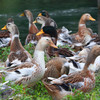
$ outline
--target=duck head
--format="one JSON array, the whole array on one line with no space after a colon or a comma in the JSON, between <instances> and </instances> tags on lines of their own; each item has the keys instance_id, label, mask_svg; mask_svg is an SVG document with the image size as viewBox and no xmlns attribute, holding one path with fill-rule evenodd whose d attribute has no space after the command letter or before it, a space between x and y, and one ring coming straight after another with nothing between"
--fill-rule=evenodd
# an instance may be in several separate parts
<instances>
[{"instance_id":1,"label":"duck head","mask_svg":"<svg viewBox=\"0 0 100 100\"><path fill-rule=\"evenodd\" d=\"M33 20L33 16L30 10L23 10L25 11L21 14L19 15L22 16L26 16L28 18L29 22L31 22L32 24Z\"/></svg>"},{"instance_id":2,"label":"duck head","mask_svg":"<svg viewBox=\"0 0 100 100\"><path fill-rule=\"evenodd\" d=\"M36 17L35 21L32 23L37 23L42 24L42 27L46 25L45 24L47 20L47 18L43 16L40 16Z\"/></svg>"},{"instance_id":3,"label":"duck head","mask_svg":"<svg viewBox=\"0 0 100 100\"><path fill-rule=\"evenodd\" d=\"M39 41L36 47L36 50L44 51L48 46L50 46L54 48L58 48L57 47L52 41L50 37L42 37Z\"/></svg>"},{"instance_id":4,"label":"duck head","mask_svg":"<svg viewBox=\"0 0 100 100\"><path fill-rule=\"evenodd\" d=\"M13 23L9 22L1 29L6 30L7 30L13 35L11 36L15 35L19 35L19 32L17 26Z\"/></svg>"},{"instance_id":5,"label":"duck head","mask_svg":"<svg viewBox=\"0 0 100 100\"><path fill-rule=\"evenodd\" d=\"M49 18L50 17L48 12L46 10L42 10L38 15L39 16L43 16Z\"/></svg>"},{"instance_id":6,"label":"duck head","mask_svg":"<svg viewBox=\"0 0 100 100\"><path fill-rule=\"evenodd\" d=\"M55 28L51 26L45 26L40 30L41 31L37 33L36 36L43 34L45 37L45 35L51 37L53 42L56 44L57 40L58 37L57 32Z\"/></svg>"},{"instance_id":7,"label":"duck head","mask_svg":"<svg viewBox=\"0 0 100 100\"><path fill-rule=\"evenodd\" d=\"M85 22L89 20L93 21L97 21L88 13L84 13L86 14L83 14L80 20L81 24L85 24L83 23L81 22Z\"/></svg>"},{"instance_id":8,"label":"duck head","mask_svg":"<svg viewBox=\"0 0 100 100\"><path fill-rule=\"evenodd\" d=\"M8 18L7 23L13 23L14 25L14 20L12 18ZM0 30L7 30L6 25Z\"/></svg>"},{"instance_id":9,"label":"duck head","mask_svg":"<svg viewBox=\"0 0 100 100\"><path fill-rule=\"evenodd\" d=\"M41 31L36 34L37 36L42 34L46 34L50 36L51 37L57 38L57 32L55 28L51 26L45 26L40 30Z\"/></svg>"}]
</instances>

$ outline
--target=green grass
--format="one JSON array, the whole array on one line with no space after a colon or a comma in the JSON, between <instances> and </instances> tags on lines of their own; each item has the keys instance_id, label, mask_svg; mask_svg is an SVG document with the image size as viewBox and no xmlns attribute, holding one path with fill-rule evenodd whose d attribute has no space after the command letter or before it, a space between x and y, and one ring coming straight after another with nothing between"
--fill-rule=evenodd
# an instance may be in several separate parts
<instances>
[{"instance_id":1,"label":"green grass","mask_svg":"<svg viewBox=\"0 0 100 100\"><path fill-rule=\"evenodd\" d=\"M42 82L40 81L33 87L23 87L23 85L18 85L14 84L12 85L9 83L8 85L12 87L12 89L13 87L15 91L13 95L14 99L15 100L52 100L51 96L49 95ZM73 96L70 95L66 97L64 97L64 100L100 100L100 72L96 77L96 84L94 89L89 93L85 93L85 94L79 91L77 91L77 93ZM10 48L9 47L5 47L5 48L0 49L0 60L2 61L6 61L8 55L10 51ZM25 45L25 49L33 56L34 49L34 45L30 44L29 45ZM5 82L5 78L3 76L2 81ZM48 60L46 56L45 57L45 61L47 62ZM20 94L21 95L20 97L16 96L16 94ZM67 46L63 46L69 48L71 51L71 48Z\"/></svg>"}]
</instances>

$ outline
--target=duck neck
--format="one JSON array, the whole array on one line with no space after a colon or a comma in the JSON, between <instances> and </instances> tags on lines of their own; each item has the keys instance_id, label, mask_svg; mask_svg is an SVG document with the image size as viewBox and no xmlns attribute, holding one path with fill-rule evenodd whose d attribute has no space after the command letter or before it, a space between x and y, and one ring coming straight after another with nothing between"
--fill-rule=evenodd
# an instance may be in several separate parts
<instances>
[{"instance_id":1,"label":"duck neck","mask_svg":"<svg viewBox=\"0 0 100 100\"><path fill-rule=\"evenodd\" d=\"M81 37L81 32L83 31L80 31L84 28L86 28L86 22L85 19L84 21L82 17L79 22L78 29L78 33Z\"/></svg>"},{"instance_id":2,"label":"duck neck","mask_svg":"<svg viewBox=\"0 0 100 100\"><path fill-rule=\"evenodd\" d=\"M34 54L34 58L37 63L39 64L40 68L43 68L41 69L45 71L45 64L44 55L44 51L36 50L35 50Z\"/></svg>"},{"instance_id":3,"label":"duck neck","mask_svg":"<svg viewBox=\"0 0 100 100\"><path fill-rule=\"evenodd\" d=\"M35 24L34 25L32 21L31 24L29 21L29 34L32 34L40 32L39 31Z\"/></svg>"},{"instance_id":4,"label":"duck neck","mask_svg":"<svg viewBox=\"0 0 100 100\"><path fill-rule=\"evenodd\" d=\"M29 17L29 15L25 16L28 18L29 24L29 34L33 34L38 32L39 31L35 24L33 24L33 18L32 13Z\"/></svg>"},{"instance_id":5,"label":"duck neck","mask_svg":"<svg viewBox=\"0 0 100 100\"><path fill-rule=\"evenodd\" d=\"M46 27L45 23L46 22L43 22L41 28L42 29L45 25Z\"/></svg>"},{"instance_id":6,"label":"duck neck","mask_svg":"<svg viewBox=\"0 0 100 100\"><path fill-rule=\"evenodd\" d=\"M46 47L41 46L41 43L38 43L35 49L34 56L35 61L36 61L44 71L45 68L45 63L44 56L44 52Z\"/></svg>"},{"instance_id":7,"label":"duck neck","mask_svg":"<svg viewBox=\"0 0 100 100\"><path fill-rule=\"evenodd\" d=\"M78 28L86 28L86 22L85 19L84 21L82 17L79 22L79 24Z\"/></svg>"},{"instance_id":8,"label":"duck neck","mask_svg":"<svg viewBox=\"0 0 100 100\"><path fill-rule=\"evenodd\" d=\"M19 39L19 34L14 34L13 36L12 34L11 47L11 51L16 51L22 49L24 50L22 45Z\"/></svg>"}]
</instances>

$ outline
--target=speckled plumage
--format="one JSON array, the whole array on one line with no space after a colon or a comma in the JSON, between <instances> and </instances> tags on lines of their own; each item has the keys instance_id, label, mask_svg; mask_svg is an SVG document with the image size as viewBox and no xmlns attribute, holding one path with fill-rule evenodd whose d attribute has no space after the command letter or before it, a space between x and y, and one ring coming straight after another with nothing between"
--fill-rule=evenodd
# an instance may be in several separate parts
<instances>
[{"instance_id":1,"label":"speckled plumage","mask_svg":"<svg viewBox=\"0 0 100 100\"><path fill-rule=\"evenodd\" d=\"M17 62L15 62L13 63L13 61L17 59L22 63L26 62L30 62L32 59L31 55L25 50L21 43L19 39L19 32L17 26L13 23L7 23L7 27L10 32L12 36L11 38L12 40L11 39L10 53L8 56L6 63L6 67L9 67L13 65L13 64L16 63L16 67L17 66Z\"/></svg>"},{"instance_id":2,"label":"speckled plumage","mask_svg":"<svg viewBox=\"0 0 100 100\"><path fill-rule=\"evenodd\" d=\"M93 47L89 53L88 58L87 56L87 60L82 71L74 72L68 75L63 75L60 77L56 79L57 78L48 77L48 79L44 79L43 82L45 86L48 91L48 92L52 97L54 100L57 99L55 100L60 100L65 96L71 94L69 95L73 95L75 92L74 93L70 90L74 88L76 89L75 91L79 90L84 92L85 93L91 91L95 86L95 74L96 70L100 69L100 62L99 64L100 58L100 45L96 45L94 46Z\"/></svg>"},{"instance_id":3,"label":"speckled plumage","mask_svg":"<svg viewBox=\"0 0 100 100\"><path fill-rule=\"evenodd\" d=\"M13 83L26 85L31 86L32 84L32 86L36 84L36 82L40 80L43 76L45 72L46 69L45 68L44 53L45 49L49 46L48 45L54 46L52 47L56 47L53 43L49 37L44 37L40 39L35 49L34 56L34 57L31 62L26 62L22 64L18 65L20 66L15 67L11 66L13 67L6 68L3 72L4 72L6 76L5 78L6 82L8 80L12 82Z\"/></svg>"},{"instance_id":4,"label":"speckled plumage","mask_svg":"<svg viewBox=\"0 0 100 100\"><path fill-rule=\"evenodd\" d=\"M91 38L91 40L93 36L94 37L93 33L91 29L86 27L86 21L90 20L95 21L96 20L92 18L90 14L86 13L85 14L84 13L80 19L78 27L78 32L76 34L72 34L73 38L76 38L74 39L80 42L83 42L85 38L86 35L89 35ZM90 18L91 18L92 19L90 19Z\"/></svg>"}]
</instances>

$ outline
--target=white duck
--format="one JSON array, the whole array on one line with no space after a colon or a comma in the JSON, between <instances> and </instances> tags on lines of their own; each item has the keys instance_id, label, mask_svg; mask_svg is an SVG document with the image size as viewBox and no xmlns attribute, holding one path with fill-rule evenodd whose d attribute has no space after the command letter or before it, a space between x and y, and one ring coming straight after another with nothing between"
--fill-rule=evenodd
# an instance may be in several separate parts
<instances>
[{"instance_id":1,"label":"white duck","mask_svg":"<svg viewBox=\"0 0 100 100\"><path fill-rule=\"evenodd\" d=\"M46 68L45 70L45 66L44 53L45 49L49 46L53 46L51 47L57 48L57 46L55 46L51 39L52 38L46 37L42 37L39 41L35 49L34 56L33 60L30 62L24 62L26 63L19 65L21 66L15 67L11 67L4 70L4 71L6 74L5 80L8 81L13 81L13 82L18 84L29 85L29 84L31 85L35 85L36 82L40 80L43 76L45 72Z\"/></svg>"}]
</instances>

